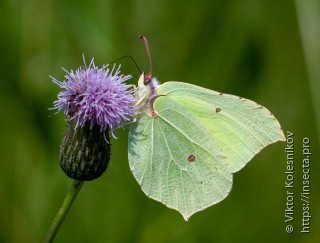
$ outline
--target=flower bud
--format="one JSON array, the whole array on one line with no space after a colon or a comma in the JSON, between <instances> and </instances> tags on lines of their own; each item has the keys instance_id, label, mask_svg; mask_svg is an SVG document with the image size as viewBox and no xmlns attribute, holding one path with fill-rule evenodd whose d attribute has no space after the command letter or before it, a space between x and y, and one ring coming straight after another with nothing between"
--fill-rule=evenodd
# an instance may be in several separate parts
<instances>
[{"instance_id":1,"label":"flower bud","mask_svg":"<svg viewBox=\"0 0 320 243\"><path fill-rule=\"evenodd\" d=\"M100 128L96 123L91 129L89 123L87 123L82 126L76 126L76 121L72 121L67 125L67 130L64 136L60 150L60 165L65 174L71 178L76 180L87 181L93 180L101 176L105 171L108 165L110 157L110 142L108 130L101 132Z\"/></svg>"}]
</instances>

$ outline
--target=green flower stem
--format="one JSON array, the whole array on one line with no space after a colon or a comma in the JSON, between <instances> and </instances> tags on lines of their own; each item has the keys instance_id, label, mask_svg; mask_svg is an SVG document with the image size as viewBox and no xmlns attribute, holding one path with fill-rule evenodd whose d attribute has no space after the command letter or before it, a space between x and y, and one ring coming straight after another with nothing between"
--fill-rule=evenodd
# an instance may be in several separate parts
<instances>
[{"instance_id":1,"label":"green flower stem","mask_svg":"<svg viewBox=\"0 0 320 243\"><path fill-rule=\"evenodd\" d=\"M84 182L83 181L73 180L72 185L69 192L65 198L58 212L57 213L55 218L51 225L43 242L46 243L52 242L55 236L64 220L65 217L78 194Z\"/></svg>"}]
</instances>

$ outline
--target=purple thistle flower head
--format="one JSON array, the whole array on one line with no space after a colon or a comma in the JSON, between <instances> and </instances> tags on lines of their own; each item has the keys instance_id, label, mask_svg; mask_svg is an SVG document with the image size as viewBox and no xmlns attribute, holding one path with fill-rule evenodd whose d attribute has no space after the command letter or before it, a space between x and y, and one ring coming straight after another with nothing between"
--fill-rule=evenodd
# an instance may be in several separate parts
<instances>
[{"instance_id":1,"label":"purple thistle flower head","mask_svg":"<svg viewBox=\"0 0 320 243\"><path fill-rule=\"evenodd\" d=\"M105 131L109 129L113 136L115 129L123 126L132 120L135 114L134 104L135 102L132 86L124 84L132 75L120 75L120 64L116 70L116 63L110 71L107 64L99 68L94 64L94 58L87 67L84 59L84 67L78 68L74 73L73 69L69 72L63 69L66 73L65 80L61 82L51 76L52 81L58 85L63 89L58 95L58 99L54 103L54 108L59 111L63 110L68 119L76 121L76 126L82 127L88 122L91 128L96 124L99 126L101 131Z\"/></svg>"}]
</instances>

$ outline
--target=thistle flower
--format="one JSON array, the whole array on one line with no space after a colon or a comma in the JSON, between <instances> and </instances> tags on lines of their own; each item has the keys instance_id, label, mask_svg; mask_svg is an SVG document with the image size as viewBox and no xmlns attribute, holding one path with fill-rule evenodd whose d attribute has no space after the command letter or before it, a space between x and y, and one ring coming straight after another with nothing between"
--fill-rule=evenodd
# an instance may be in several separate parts
<instances>
[{"instance_id":1,"label":"thistle flower","mask_svg":"<svg viewBox=\"0 0 320 243\"><path fill-rule=\"evenodd\" d=\"M118 128L123 126L134 119L135 111L134 105L135 101L132 86L126 85L124 82L131 78L131 75L120 75L120 65L117 69L115 64L110 71L107 64L98 69L92 58L88 68L84 60L84 67L81 67L75 71L68 71L64 69L66 73L65 80L61 82L51 76L53 82L60 86L63 90L58 95L58 99L54 103L54 108L59 111L63 110L67 118L68 122L67 130L64 136L60 151L60 165L63 171L70 177L76 180L86 181L95 179L101 176L106 169L110 158L110 151L109 130L114 137L114 131Z\"/></svg>"},{"instance_id":2,"label":"thistle flower","mask_svg":"<svg viewBox=\"0 0 320 243\"><path fill-rule=\"evenodd\" d=\"M131 86L125 84L124 82L130 79L132 75L120 75L120 65L115 72L116 64L110 71L107 64L99 68L94 63L94 58L92 60L87 68L86 64L84 59L84 67L81 67L75 71L70 71L64 70L67 74L64 81L61 82L51 76L52 81L65 90L60 92L58 95L58 99L54 103L54 107L60 111L63 110L65 114L70 121L76 120L76 126L83 126L87 123L89 123L91 129L96 123L100 128L100 130L104 132L109 128L113 136L115 130L132 120L135 112L134 105L135 100Z\"/></svg>"}]
</instances>

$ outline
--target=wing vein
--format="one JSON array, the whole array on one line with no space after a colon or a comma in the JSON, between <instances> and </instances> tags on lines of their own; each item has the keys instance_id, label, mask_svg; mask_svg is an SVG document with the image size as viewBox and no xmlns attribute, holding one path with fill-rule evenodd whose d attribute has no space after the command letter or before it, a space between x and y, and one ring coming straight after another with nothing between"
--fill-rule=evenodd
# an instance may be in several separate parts
<instances>
[{"instance_id":1,"label":"wing vein","mask_svg":"<svg viewBox=\"0 0 320 243\"><path fill-rule=\"evenodd\" d=\"M207 152L211 155L217 160L217 157L201 145L195 141L186 134L180 129L168 120L162 116L161 117L161 113L159 116L167 123L175 129L181 134L185 137L190 141L198 146ZM166 108L161 111L167 110L171 110L176 112L180 114L188 119L187 117L178 111L171 108ZM193 123L194 125L198 127L203 131L204 130L195 123ZM218 147L218 146L216 143L215 145Z\"/></svg>"}]
</instances>

